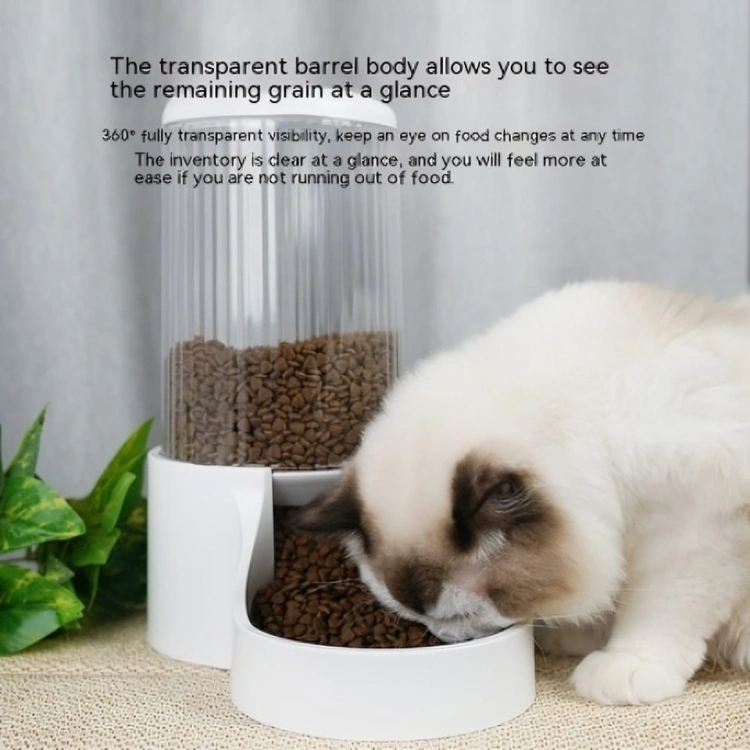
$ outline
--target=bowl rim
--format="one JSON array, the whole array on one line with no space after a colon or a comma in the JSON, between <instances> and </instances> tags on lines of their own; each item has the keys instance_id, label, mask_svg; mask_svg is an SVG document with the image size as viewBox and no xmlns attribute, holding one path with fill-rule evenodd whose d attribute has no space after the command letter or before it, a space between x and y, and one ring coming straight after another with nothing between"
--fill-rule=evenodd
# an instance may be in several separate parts
<instances>
[{"instance_id":1,"label":"bowl rim","mask_svg":"<svg viewBox=\"0 0 750 750\"><path fill-rule=\"evenodd\" d=\"M378 647L374 648L342 646L332 646L299 641L263 631L251 622L248 615L243 617L240 611L236 620L241 618L241 622L235 622L236 626L243 631L243 635L249 635L271 641L278 645L284 643L286 647L303 650L311 653L347 654L350 659L353 655L382 654L377 657L368 656L363 658L420 658L427 658L416 654L455 653L470 650L499 648L508 644L517 634L530 628L532 623L521 622L515 623L493 634L479 638L452 643L421 647L417 646L405 647Z\"/></svg>"}]
</instances>

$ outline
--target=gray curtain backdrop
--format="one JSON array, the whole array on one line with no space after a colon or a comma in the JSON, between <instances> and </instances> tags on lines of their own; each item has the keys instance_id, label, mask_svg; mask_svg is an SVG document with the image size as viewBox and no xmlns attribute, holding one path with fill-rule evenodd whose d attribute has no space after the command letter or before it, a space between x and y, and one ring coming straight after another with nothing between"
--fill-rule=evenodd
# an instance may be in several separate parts
<instances>
[{"instance_id":1,"label":"gray curtain backdrop","mask_svg":"<svg viewBox=\"0 0 750 750\"><path fill-rule=\"evenodd\" d=\"M745 0L576 1L572 0L313 2L102 0L0 0L0 419L7 454L43 404L50 404L40 472L68 493L84 492L117 445L143 418L159 414L159 193L133 185L134 148L101 141L103 127L156 128L163 103L152 99L119 101L109 96L111 54L136 58L255 59L278 56L338 59L353 55L428 60L445 54L456 59L607 60L611 74L592 80L539 76L499 82L453 78L451 99L394 104L403 129L625 129L645 131L647 140L636 146L609 145L609 168L574 171L485 169L463 175L456 186L407 189L403 196L407 365L439 348L456 343L547 288L569 280L603 276L650 280L725 295L745 290L748 274L748 65L749 3Z\"/></svg>"}]
</instances>

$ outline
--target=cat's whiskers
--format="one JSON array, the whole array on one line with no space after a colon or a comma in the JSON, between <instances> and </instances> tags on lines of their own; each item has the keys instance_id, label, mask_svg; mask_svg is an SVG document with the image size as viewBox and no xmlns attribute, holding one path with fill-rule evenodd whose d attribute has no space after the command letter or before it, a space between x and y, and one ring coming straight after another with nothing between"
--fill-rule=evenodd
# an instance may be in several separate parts
<instances>
[{"instance_id":1,"label":"cat's whiskers","mask_svg":"<svg viewBox=\"0 0 750 750\"><path fill-rule=\"evenodd\" d=\"M360 579L337 579L339 580L318 582L308 581L300 583L300 587L310 586L310 588L304 588L304 594L314 594L330 586L344 584L358 583Z\"/></svg>"}]
</instances>

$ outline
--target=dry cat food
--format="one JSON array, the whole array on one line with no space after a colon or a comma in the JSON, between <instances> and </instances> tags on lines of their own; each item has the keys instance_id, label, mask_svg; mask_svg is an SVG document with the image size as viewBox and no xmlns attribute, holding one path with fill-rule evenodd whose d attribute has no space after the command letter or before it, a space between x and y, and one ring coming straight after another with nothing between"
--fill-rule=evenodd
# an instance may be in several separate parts
<instances>
[{"instance_id":1,"label":"dry cat food","mask_svg":"<svg viewBox=\"0 0 750 750\"><path fill-rule=\"evenodd\" d=\"M359 579L356 566L346 559L346 554L337 542L288 529L289 516L295 511L276 508L274 512L276 569L274 582L256 594L251 606L250 619L255 626L266 632L289 639L322 645L367 648L396 648L441 645L440 641L421 625L406 621L377 604L369 590Z\"/></svg>"},{"instance_id":2,"label":"dry cat food","mask_svg":"<svg viewBox=\"0 0 750 750\"><path fill-rule=\"evenodd\" d=\"M395 337L384 332L376 332L317 338L272 346L237 349L216 340L207 341L199 337L177 344L172 350L167 367L168 431L166 446L170 457L194 463L215 465L256 464L278 468L306 469L336 467L357 447L364 425L374 416L394 376L396 364Z\"/></svg>"}]
</instances>

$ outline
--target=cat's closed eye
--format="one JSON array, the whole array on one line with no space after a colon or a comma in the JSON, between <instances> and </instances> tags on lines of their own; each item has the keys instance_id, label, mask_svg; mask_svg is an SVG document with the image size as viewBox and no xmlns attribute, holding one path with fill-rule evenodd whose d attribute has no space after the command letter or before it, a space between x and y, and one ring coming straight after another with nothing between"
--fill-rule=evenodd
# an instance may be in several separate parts
<instances>
[{"instance_id":1,"label":"cat's closed eye","mask_svg":"<svg viewBox=\"0 0 750 750\"><path fill-rule=\"evenodd\" d=\"M490 506L491 510L496 510L504 512L511 512L522 507L527 499L527 494L521 480L514 475L509 474L491 488L485 495L482 501L482 506Z\"/></svg>"}]
</instances>

